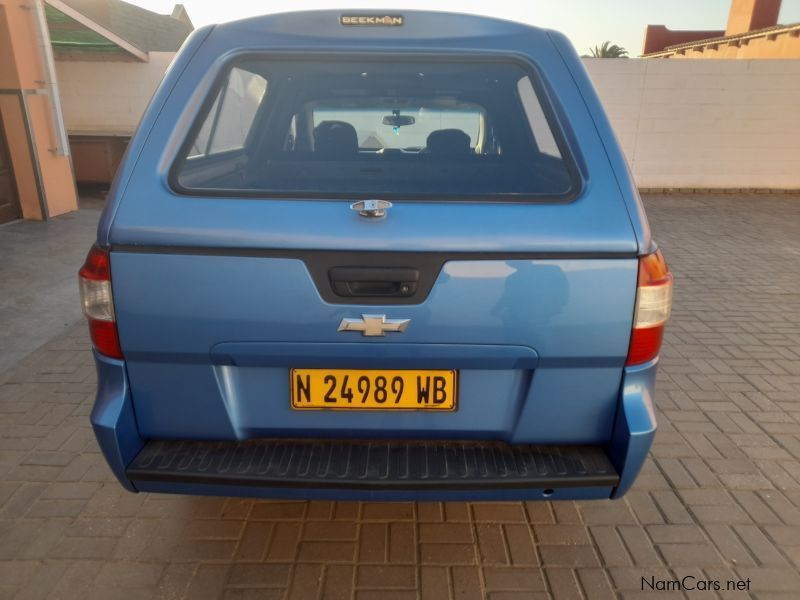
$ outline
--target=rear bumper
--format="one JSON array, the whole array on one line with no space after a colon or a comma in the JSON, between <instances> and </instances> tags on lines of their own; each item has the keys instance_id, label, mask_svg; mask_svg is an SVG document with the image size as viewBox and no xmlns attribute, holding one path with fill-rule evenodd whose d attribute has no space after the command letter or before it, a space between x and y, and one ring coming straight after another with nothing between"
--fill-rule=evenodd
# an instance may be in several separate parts
<instances>
[{"instance_id":1,"label":"rear bumper","mask_svg":"<svg viewBox=\"0 0 800 600\"><path fill-rule=\"evenodd\" d=\"M611 441L607 449L610 460L620 473L620 480L611 497L618 498L622 496L629 490L644 464L655 437L657 427L654 404L655 381L658 357L652 361L638 366L625 368Z\"/></svg>"},{"instance_id":2,"label":"rear bumper","mask_svg":"<svg viewBox=\"0 0 800 600\"><path fill-rule=\"evenodd\" d=\"M476 494L486 497L507 498L509 494L529 498L556 498L569 494L585 498L593 491L596 497L607 497L619 478L604 449L598 446L552 446L512 445L498 442L315 440L270 440L261 439L239 442L149 441L125 472L138 489L160 489L156 484L173 484L185 489L221 490L224 494L226 488L249 489L249 495L272 495L277 489L305 497L305 490L315 490L326 497L393 497L398 492L412 499L416 493L431 498L469 497Z\"/></svg>"},{"instance_id":3,"label":"rear bumper","mask_svg":"<svg viewBox=\"0 0 800 600\"><path fill-rule=\"evenodd\" d=\"M227 442L150 442L139 436L124 362L97 355L98 393L91 420L100 448L117 479L130 491L285 498L363 500L447 500L584 499L619 498L629 489L643 465L655 434L656 426L652 402L657 361L625 370L611 442L606 446L540 446L481 443L476 446L443 442L420 443L279 441Z\"/></svg>"},{"instance_id":4,"label":"rear bumper","mask_svg":"<svg viewBox=\"0 0 800 600\"><path fill-rule=\"evenodd\" d=\"M131 491L137 491L125 474L126 466L133 461L145 444L138 431L129 386L127 372L124 361L109 358L94 352L97 371L98 387L95 404L90 417L93 429L101 450L113 473L124 487Z\"/></svg>"}]
</instances>

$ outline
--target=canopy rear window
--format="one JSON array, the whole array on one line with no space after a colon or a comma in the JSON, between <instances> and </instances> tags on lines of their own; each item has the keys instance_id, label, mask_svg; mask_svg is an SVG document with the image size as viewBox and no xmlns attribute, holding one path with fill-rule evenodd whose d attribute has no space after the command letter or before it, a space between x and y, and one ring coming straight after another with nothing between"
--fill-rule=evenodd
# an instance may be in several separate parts
<instances>
[{"instance_id":1,"label":"canopy rear window","mask_svg":"<svg viewBox=\"0 0 800 600\"><path fill-rule=\"evenodd\" d=\"M299 60L262 57L238 61L225 72L194 125L172 170L172 186L185 193L262 197L468 199L562 199L576 192L572 164L548 106L544 104L532 71L513 61L349 60Z\"/></svg>"}]
</instances>

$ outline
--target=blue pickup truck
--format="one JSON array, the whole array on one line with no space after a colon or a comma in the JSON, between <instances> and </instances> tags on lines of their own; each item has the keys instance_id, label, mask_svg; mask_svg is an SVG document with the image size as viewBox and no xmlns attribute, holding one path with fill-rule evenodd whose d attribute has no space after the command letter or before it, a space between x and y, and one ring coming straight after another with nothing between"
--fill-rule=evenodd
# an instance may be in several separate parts
<instances>
[{"instance_id":1,"label":"blue pickup truck","mask_svg":"<svg viewBox=\"0 0 800 600\"><path fill-rule=\"evenodd\" d=\"M151 101L115 180L91 250L80 272L80 285L98 370L98 392L91 419L101 450L121 485L132 491L294 498L456 500L619 498L632 486L655 436L654 380L665 323L671 308L672 276L654 242L624 158L582 63L565 37L556 32L484 17L428 12L399 13L316 11L265 16L199 29L185 42Z\"/></svg>"}]
</instances>

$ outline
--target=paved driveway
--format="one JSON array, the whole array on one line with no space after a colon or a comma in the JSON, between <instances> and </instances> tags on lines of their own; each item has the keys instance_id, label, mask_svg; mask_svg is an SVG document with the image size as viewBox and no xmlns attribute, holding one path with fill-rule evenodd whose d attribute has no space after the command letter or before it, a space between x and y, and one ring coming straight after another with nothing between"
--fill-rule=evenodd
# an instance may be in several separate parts
<instances>
[{"instance_id":1,"label":"paved driveway","mask_svg":"<svg viewBox=\"0 0 800 600\"><path fill-rule=\"evenodd\" d=\"M642 577L664 582L686 576L721 581L722 591L687 593L696 598L800 598L800 196L667 196L646 200L653 227L677 276L676 304L659 375L659 432L652 457L631 493L620 502L504 503L391 503L283 502L129 494L114 483L97 450L87 421L95 379L82 322L69 329L0 376L0 597L29 598L366 598L601 598L654 596L642 588ZM749 583L750 592L725 592L728 579ZM658 598L684 595L660 591Z\"/></svg>"},{"instance_id":2,"label":"paved driveway","mask_svg":"<svg viewBox=\"0 0 800 600\"><path fill-rule=\"evenodd\" d=\"M47 222L35 221L18 221L0 225L0 373L10 368L21 359L52 338L80 318L81 311L76 299L76 269L83 261L94 236L103 200L98 193L81 197L82 209Z\"/></svg>"}]
</instances>

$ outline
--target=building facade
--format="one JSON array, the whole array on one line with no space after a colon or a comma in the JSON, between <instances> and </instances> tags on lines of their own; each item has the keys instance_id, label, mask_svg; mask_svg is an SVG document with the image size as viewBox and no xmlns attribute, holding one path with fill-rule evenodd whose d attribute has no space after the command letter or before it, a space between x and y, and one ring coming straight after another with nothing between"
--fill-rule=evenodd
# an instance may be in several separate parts
<instances>
[{"instance_id":1,"label":"building facade","mask_svg":"<svg viewBox=\"0 0 800 600\"><path fill-rule=\"evenodd\" d=\"M52 54L49 44L43 2L31 0L0 0L0 115L0 222L21 218L43 219L77 209L77 196L71 164L69 146L61 113Z\"/></svg>"},{"instance_id":2,"label":"building facade","mask_svg":"<svg viewBox=\"0 0 800 600\"><path fill-rule=\"evenodd\" d=\"M752 59L800 58L800 23L782 25L778 23L782 0L732 0L726 30L685 31L671 30L663 25L648 25L645 34L642 57L655 58Z\"/></svg>"},{"instance_id":3,"label":"building facade","mask_svg":"<svg viewBox=\"0 0 800 600\"><path fill-rule=\"evenodd\" d=\"M0 0L0 173L0 223L19 218L44 219L77 209L76 183L110 183L127 144L148 101L178 48L194 28L183 7L177 4L171 15L160 15L119 0Z\"/></svg>"},{"instance_id":4,"label":"building facade","mask_svg":"<svg viewBox=\"0 0 800 600\"><path fill-rule=\"evenodd\" d=\"M161 15L120 0L46 0L48 21L66 127L68 132L76 180L80 184L107 184L111 181L130 138L150 98L176 52L194 28L183 6L176 5L171 15Z\"/></svg>"}]
</instances>

